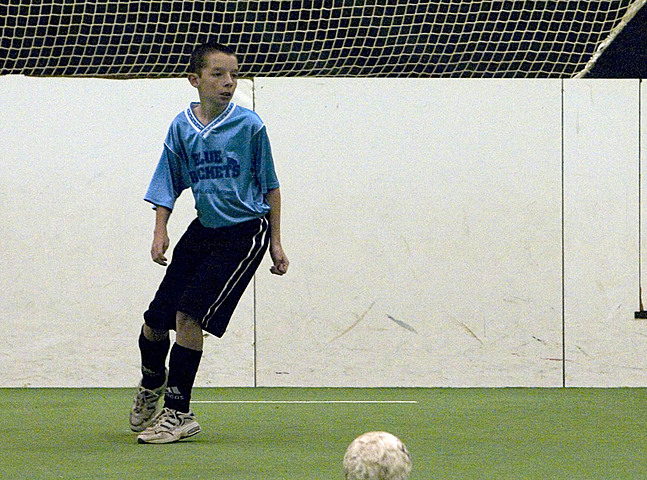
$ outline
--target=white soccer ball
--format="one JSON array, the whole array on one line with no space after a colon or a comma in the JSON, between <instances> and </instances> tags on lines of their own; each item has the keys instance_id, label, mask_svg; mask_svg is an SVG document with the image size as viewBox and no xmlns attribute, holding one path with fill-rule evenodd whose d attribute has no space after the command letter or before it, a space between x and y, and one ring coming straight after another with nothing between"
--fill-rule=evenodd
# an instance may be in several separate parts
<instances>
[{"instance_id":1,"label":"white soccer ball","mask_svg":"<svg viewBox=\"0 0 647 480\"><path fill-rule=\"evenodd\" d=\"M343 463L346 480L408 480L412 467L410 453L402 441L390 433L377 431L365 433L354 440L349 446L344 456Z\"/></svg>"}]
</instances>

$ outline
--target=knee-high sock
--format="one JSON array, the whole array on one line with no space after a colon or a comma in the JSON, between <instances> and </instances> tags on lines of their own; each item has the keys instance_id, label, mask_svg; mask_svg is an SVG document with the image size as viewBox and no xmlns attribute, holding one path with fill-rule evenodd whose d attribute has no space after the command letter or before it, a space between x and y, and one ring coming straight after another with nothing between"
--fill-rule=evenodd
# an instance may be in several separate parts
<instances>
[{"instance_id":1,"label":"knee-high sock","mask_svg":"<svg viewBox=\"0 0 647 480\"><path fill-rule=\"evenodd\" d=\"M169 378L165 396L165 406L172 409L182 412L188 412L190 408L191 393L202 355L202 351L198 351L186 348L175 343L172 348L169 363Z\"/></svg>"},{"instance_id":2,"label":"knee-high sock","mask_svg":"<svg viewBox=\"0 0 647 480\"><path fill-rule=\"evenodd\" d=\"M149 389L155 389L163 385L166 379L166 360L170 347L170 340L167 336L163 341L154 342L147 339L142 332L139 338L139 345L141 357L142 383L143 387Z\"/></svg>"}]
</instances>

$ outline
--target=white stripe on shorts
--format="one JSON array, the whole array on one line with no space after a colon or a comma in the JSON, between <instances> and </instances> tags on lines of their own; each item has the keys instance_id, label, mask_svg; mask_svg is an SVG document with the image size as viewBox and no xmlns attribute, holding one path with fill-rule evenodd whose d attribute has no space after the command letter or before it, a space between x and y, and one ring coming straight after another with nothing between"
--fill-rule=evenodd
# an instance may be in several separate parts
<instances>
[{"instance_id":1,"label":"white stripe on shorts","mask_svg":"<svg viewBox=\"0 0 647 480\"><path fill-rule=\"evenodd\" d=\"M258 256L263 250L265 239L269 231L268 225L269 221L265 217L261 217L260 228L258 232L254 235L251 248L246 256L240 263L226 283L217 299L211 306L202 320L202 326L206 329L210 321L214 316L236 286L245 273L250 267Z\"/></svg>"}]
</instances>

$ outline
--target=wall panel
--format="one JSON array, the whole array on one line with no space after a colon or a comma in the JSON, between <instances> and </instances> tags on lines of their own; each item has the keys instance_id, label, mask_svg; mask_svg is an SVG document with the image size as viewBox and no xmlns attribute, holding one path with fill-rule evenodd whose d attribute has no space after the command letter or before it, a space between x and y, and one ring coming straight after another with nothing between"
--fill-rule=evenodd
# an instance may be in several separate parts
<instances>
[{"instance_id":1,"label":"wall panel","mask_svg":"<svg viewBox=\"0 0 647 480\"><path fill-rule=\"evenodd\" d=\"M561 229L560 82L272 79L256 79L256 108L268 125L284 190L284 243L292 262L290 275L280 279L259 276L258 311L259 384L267 385L364 385L483 386L528 385L554 386L561 384Z\"/></svg>"},{"instance_id":2,"label":"wall panel","mask_svg":"<svg viewBox=\"0 0 647 480\"><path fill-rule=\"evenodd\" d=\"M644 385L647 381L647 331L645 323L634 320L633 315L638 305L638 81L628 80L565 81L564 95L565 193L565 292L566 382L568 386L625 386Z\"/></svg>"},{"instance_id":3,"label":"wall panel","mask_svg":"<svg viewBox=\"0 0 647 480\"><path fill-rule=\"evenodd\" d=\"M164 271L149 259L154 217L151 208L142 200L162 149L164 137L172 118L198 96L186 80L121 81L92 79L32 78L13 76L0 78L0 93L5 101L0 112L0 208L3 218L0 224L0 308L2 312L0 346L0 386L132 386L138 381L139 361L137 339L144 311L151 299ZM205 360L198 379L203 384L253 385L253 299L251 289L243 300L232 329L222 343L207 342ZM179 201L169 227L172 242L176 242L195 215L189 191ZM252 107L251 81L244 81L239 89L237 102Z\"/></svg>"}]
</instances>

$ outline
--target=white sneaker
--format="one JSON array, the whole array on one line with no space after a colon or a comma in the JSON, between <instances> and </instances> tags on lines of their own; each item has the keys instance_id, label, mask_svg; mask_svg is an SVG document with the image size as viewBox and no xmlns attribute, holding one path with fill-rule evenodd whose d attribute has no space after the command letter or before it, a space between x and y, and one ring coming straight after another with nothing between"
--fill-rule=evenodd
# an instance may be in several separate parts
<instances>
[{"instance_id":1,"label":"white sneaker","mask_svg":"<svg viewBox=\"0 0 647 480\"><path fill-rule=\"evenodd\" d=\"M184 413L165 407L160 414L151 425L138 436L138 443L148 443L161 444L177 442L181 439L193 436L200 432L201 428L197 421L193 412Z\"/></svg>"},{"instance_id":2,"label":"white sneaker","mask_svg":"<svg viewBox=\"0 0 647 480\"><path fill-rule=\"evenodd\" d=\"M151 424L154 419L158 409L158 405L159 401L164 395L166 387L166 383L157 389L151 390L144 388L140 383L138 387L137 392L130 414L130 427L133 432L142 432Z\"/></svg>"}]
</instances>

